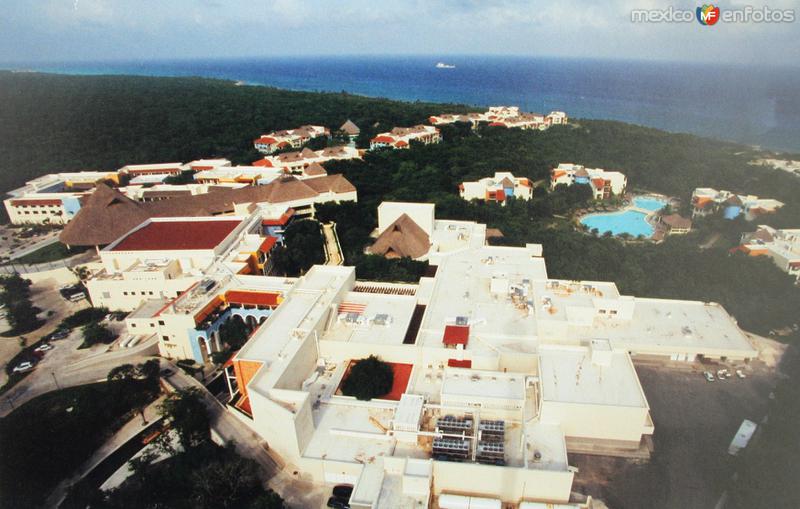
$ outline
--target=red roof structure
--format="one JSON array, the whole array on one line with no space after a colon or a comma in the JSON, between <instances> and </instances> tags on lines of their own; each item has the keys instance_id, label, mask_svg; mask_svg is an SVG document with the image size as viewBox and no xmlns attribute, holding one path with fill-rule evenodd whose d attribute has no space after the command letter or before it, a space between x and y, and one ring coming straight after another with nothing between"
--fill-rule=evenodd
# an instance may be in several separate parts
<instances>
[{"instance_id":1,"label":"red roof structure","mask_svg":"<svg viewBox=\"0 0 800 509\"><path fill-rule=\"evenodd\" d=\"M388 136L382 135L384 136L378 136L372 139L371 142L384 143L394 143L394 138Z\"/></svg>"},{"instance_id":2,"label":"red roof structure","mask_svg":"<svg viewBox=\"0 0 800 509\"><path fill-rule=\"evenodd\" d=\"M12 200L11 203L12 206L58 206L62 205L62 201L59 199L21 199L17 200Z\"/></svg>"},{"instance_id":3,"label":"red roof structure","mask_svg":"<svg viewBox=\"0 0 800 509\"><path fill-rule=\"evenodd\" d=\"M472 366L472 361L468 359L466 360L449 359L447 364L449 366L447 367L465 368L471 368Z\"/></svg>"},{"instance_id":4,"label":"red roof structure","mask_svg":"<svg viewBox=\"0 0 800 509\"><path fill-rule=\"evenodd\" d=\"M267 236L259 247L259 251L263 253L269 253L275 245L278 239L272 236Z\"/></svg>"},{"instance_id":5,"label":"red roof structure","mask_svg":"<svg viewBox=\"0 0 800 509\"><path fill-rule=\"evenodd\" d=\"M196 250L213 249L218 245L240 224L242 220L207 220L187 221L151 221L141 228L130 233L113 247L112 251L185 250Z\"/></svg>"},{"instance_id":6,"label":"red roof structure","mask_svg":"<svg viewBox=\"0 0 800 509\"><path fill-rule=\"evenodd\" d=\"M265 306L275 307L279 304L280 293L274 292L261 292L242 290L230 290L225 293L225 300L230 304Z\"/></svg>"},{"instance_id":7,"label":"red roof structure","mask_svg":"<svg viewBox=\"0 0 800 509\"><path fill-rule=\"evenodd\" d=\"M262 159L252 162L252 166L261 167L271 167L273 166L271 162L268 159L264 158Z\"/></svg>"},{"instance_id":8,"label":"red roof structure","mask_svg":"<svg viewBox=\"0 0 800 509\"><path fill-rule=\"evenodd\" d=\"M466 346L469 336L469 326L453 325L447 325L445 328L443 338L443 343L448 346L461 345Z\"/></svg>"}]
</instances>

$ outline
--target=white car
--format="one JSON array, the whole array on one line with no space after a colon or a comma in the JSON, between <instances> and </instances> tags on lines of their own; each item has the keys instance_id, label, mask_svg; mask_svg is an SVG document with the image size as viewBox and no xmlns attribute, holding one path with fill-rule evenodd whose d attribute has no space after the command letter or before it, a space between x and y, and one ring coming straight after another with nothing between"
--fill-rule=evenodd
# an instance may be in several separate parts
<instances>
[{"instance_id":1,"label":"white car","mask_svg":"<svg viewBox=\"0 0 800 509\"><path fill-rule=\"evenodd\" d=\"M708 371L705 371L703 374L705 378L708 382L713 382L715 379L714 374Z\"/></svg>"},{"instance_id":2,"label":"white car","mask_svg":"<svg viewBox=\"0 0 800 509\"><path fill-rule=\"evenodd\" d=\"M34 367L33 363L27 361L21 363L14 368L12 372L19 373L23 373L32 370Z\"/></svg>"},{"instance_id":3,"label":"white car","mask_svg":"<svg viewBox=\"0 0 800 509\"><path fill-rule=\"evenodd\" d=\"M737 369L736 372L736 376L741 379L742 379L746 378L746 374L740 369Z\"/></svg>"},{"instance_id":4,"label":"white car","mask_svg":"<svg viewBox=\"0 0 800 509\"><path fill-rule=\"evenodd\" d=\"M34 351L39 352L44 352L54 349L53 345L47 343L43 343L34 349Z\"/></svg>"}]
</instances>

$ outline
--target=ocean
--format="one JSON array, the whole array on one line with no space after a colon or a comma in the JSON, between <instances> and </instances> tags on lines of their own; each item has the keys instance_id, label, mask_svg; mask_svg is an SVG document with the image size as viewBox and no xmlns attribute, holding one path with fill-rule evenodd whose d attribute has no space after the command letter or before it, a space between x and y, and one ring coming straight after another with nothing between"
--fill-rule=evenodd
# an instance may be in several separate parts
<instances>
[{"instance_id":1,"label":"ocean","mask_svg":"<svg viewBox=\"0 0 800 509\"><path fill-rule=\"evenodd\" d=\"M500 105L519 105L523 110L547 113L552 110L564 110L572 117L617 120L677 132L684 132L779 150L800 152L800 68L782 68L634 61L511 57L463 56L455 57L337 56L332 57L254 58L157 61L133 61L38 64L5 66L0 67L72 74L101 74L167 76L202 76L303 91L346 91L354 94L403 100L463 103L477 106ZM451 69L435 68L438 61L456 65Z\"/></svg>"}]
</instances>

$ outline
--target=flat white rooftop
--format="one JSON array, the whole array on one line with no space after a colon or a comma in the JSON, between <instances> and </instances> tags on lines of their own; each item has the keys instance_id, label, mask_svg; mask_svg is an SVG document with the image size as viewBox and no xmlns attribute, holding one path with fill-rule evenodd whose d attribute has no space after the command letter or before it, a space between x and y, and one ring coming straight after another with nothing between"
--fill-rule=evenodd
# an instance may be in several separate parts
<instances>
[{"instance_id":1,"label":"flat white rooftop","mask_svg":"<svg viewBox=\"0 0 800 509\"><path fill-rule=\"evenodd\" d=\"M609 353L610 362L605 366L592 363L592 351L586 347L550 346L543 345L540 350L540 376L543 400L549 401L569 403L637 407L647 407L647 402L638 381L638 377L627 353L623 351Z\"/></svg>"},{"instance_id":2,"label":"flat white rooftop","mask_svg":"<svg viewBox=\"0 0 800 509\"><path fill-rule=\"evenodd\" d=\"M462 397L472 396L502 400L525 400L525 384L524 375L516 373L507 373L455 368L445 369L441 390L443 397L451 396Z\"/></svg>"},{"instance_id":3,"label":"flat white rooftop","mask_svg":"<svg viewBox=\"0 0 800 509\"><path fill-rule=\"evenodd\" d=\"M391 456L394 449L394 440L373 423L370 418L389 429L394 412L392 408L373 406L322 403L314 413L314 422L316 429L311 440L303 453L305 457L324 459L334 461L371 463L381 456Z\"/></svg>"},{"instance_id":4,"label":"flat white rooftop","mask_svg":"<svg viewBox=\"0 0 800 509\"><path fill-rule=\"evenodd\" d=\"M442 342L445 326L454 324L458 317L466 317L470 327L470 337L467 349L493 351L500 346L519 351L536 351L537 325L533 313L513 302L507 293L491 293L492 278L504 278L511 284L547 278L545 262L530 249L485 246L444 257L439 265L425 315L421 325L417 343L427 347L443 346Z\"/></svg>"},{"instance_id":5,"label":"flat white rooftop","mask_svg":"<svg viewBox=\"0 0 800 509\"><path fill-rule=\"evenodd\" d=\"M659 299L635 298L635 307L632 321L626 323L596 322L589 333L574 331L577 337L607 338L615 348L626 348L631 351L648 353L678 351L686 351L698 353L729 355L746 354L755 358L757 352L727 312L718 304L689 301Z\"/></svg>"},{"instance_id":6,"label":"flat white rooftop","mask_svg":"<svg viewBox=\"0 0 800 509\"><path fill-rule=\"evenodd\" d=\"M326 330L320 339L338 341L383 344L402 344L416 305L416 296L375 294L359 292L348 292L342 299L336 321Z\"/></svg>"}]
</instances>

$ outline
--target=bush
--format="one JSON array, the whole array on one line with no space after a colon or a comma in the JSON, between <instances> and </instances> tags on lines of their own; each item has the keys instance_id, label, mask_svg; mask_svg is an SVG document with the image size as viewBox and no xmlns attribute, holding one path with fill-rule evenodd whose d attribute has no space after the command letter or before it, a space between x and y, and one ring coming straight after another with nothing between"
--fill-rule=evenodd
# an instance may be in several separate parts
<instances>
[{"instance_id":1,"label":"bush","mask_svg":"<svg viewBox=\"0 0 800 509\"><path fill-rule=\"evenodd\" d=\"M86 325L83 329L83 333L84 341L80 348L86 348L98 343L109 343L116 337L112 331L107 327L96 322Z\"/></svg>"},{"instance_id":2,"label":"bush","mask_svg":"<svg viewBox=\"0 0 800 509\"><path fill-rule=\"evenodd\" d=\"M353 396L360 400L369 400L375 397L383 396L391 391L393 383L394 374L390 365L382 361L372 354L369 358L358 360L351 368L349 373L342 386L342 393L348 396Z\"/></svg>"}]
</instances>

